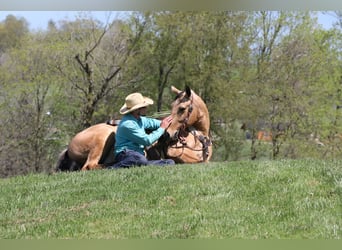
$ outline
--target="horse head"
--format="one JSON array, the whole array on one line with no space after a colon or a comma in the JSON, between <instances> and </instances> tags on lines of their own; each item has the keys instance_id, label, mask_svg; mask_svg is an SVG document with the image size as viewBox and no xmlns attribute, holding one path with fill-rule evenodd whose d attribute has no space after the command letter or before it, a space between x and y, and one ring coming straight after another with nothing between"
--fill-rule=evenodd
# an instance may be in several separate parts
<instances>
[{"instance_id":1,"label":"horse head","mask_svg":"<svg viewBox=\"0 0 342 250\"><path fill-rule=\"evenodd\" d=\"M177 95L171 105L171 115L173 116L173 120L166 132L170 135L170 138L175 138L183 135L187 133L186 129L191 127L203 133L204 136L209 136L210 119L208 110L203 100L192 90L187 86L184 91L179 90L172 85L171 90Z\"/></svg>"},{"instance_id":2,"label":"horse head","mask_svg":"<svg viewBox=\"0 0 342 250\"><path fill-rule=\"evenodd\" d=\"M148 159L153 160L163 158L171 158L177 163L186 163L207 162L211 158L212 150L212 145L209 133L210 125L210 121L208 109L202 99L192 90L187 86L183 92L172 86L171 90L177 95L171 105L171 113L173 120L162 137L159 138L158 142L148 149L147 153Z\"/></svg>"}]
</instances>

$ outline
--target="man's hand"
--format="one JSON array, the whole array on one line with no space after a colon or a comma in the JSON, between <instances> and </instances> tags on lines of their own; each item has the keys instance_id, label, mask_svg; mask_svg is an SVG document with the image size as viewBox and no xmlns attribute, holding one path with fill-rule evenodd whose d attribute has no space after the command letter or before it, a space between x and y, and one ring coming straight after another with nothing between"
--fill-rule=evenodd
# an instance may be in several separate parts
<instances>
[{"instance_id":1,"label":"man's hand","mask_svg":"<svg viewBox=\"0 0 342 250\"><path fill-rule=\"evenodd\" d=\"M166 129L169 127L173 119L171 115L167 117L162 120L161 123L160 127Z\"/></svg>"}]
</instances>

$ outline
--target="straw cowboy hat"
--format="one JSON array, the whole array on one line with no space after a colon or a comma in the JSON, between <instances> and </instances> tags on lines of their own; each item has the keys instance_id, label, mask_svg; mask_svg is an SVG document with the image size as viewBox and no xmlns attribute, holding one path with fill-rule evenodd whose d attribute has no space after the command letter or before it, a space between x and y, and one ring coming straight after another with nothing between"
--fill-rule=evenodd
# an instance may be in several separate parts
<instances>
[{"instance_id":1,"label":"straw cowboy hat","mask_svg":"<svg viewBox=\"0 0 342 250\"><path fill-rule=\"evenodd\" d=\"M143 107L146 107L153 104L153 100L147 97L145 97L140 93L132 93L125 98L125 103L120 110L120 114L126 114L133 111Z\"/></svg>"}]
</instances>

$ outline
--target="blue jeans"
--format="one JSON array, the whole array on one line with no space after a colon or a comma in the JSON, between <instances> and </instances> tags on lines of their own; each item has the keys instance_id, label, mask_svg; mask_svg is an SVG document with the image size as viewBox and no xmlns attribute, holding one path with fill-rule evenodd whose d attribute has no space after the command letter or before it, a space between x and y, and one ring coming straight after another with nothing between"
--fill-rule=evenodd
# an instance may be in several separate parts
<instances>
[{"instance_id":1,"label":"blue jeans","mask_svg":"<svg viewBox=\"0 0 342 250\"><path fill-rule=\"evenodd\" d=\"M111 169L120 168L128 168L133 166L137 166L156 165L161 166L170 165L174 165L175 163L172 159L154 160L147 160L147 158L143 155L138 152L131 150L127 149L123 151L116 155L114 165L107 167Z\"/></svg>"}]
</instances>

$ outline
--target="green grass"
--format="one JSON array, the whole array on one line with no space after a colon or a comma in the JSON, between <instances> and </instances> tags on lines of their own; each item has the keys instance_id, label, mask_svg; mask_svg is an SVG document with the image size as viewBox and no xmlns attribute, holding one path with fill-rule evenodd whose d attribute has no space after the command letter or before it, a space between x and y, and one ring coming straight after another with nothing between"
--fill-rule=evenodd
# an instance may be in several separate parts
<instances>
[{"instance_id":1,"label":"green grass","mask_svg":"<svg viewBox=\"0 0 342 250\"><path fill-rule=\"evenodd\" d=\"M342 235L342 161L299 160L295 161L255 161L185 165L178 165L174 167L148 167L114 170L106 170L45 175L41 174L18 177L0 180L0 239L46 239L50 238L95 239L181 239L185 238L246 239L340 239Z\"/></svg>"}]
</instances>

